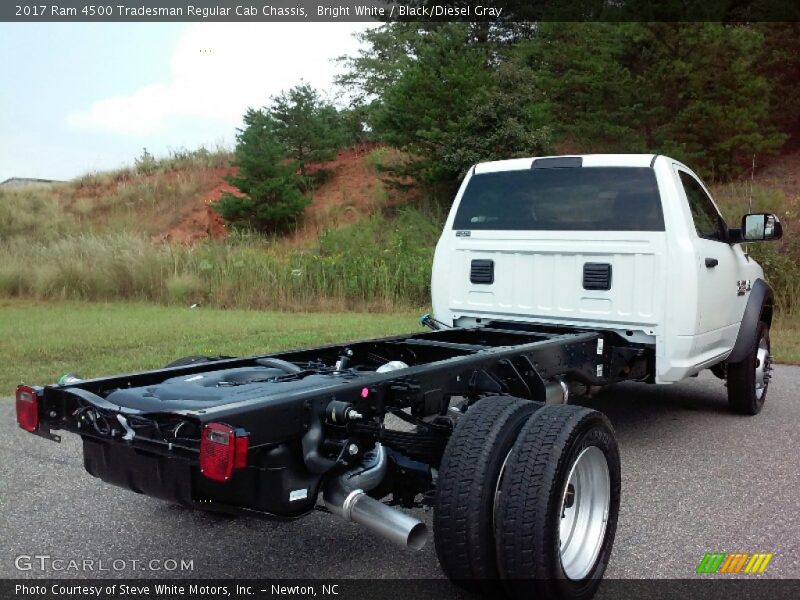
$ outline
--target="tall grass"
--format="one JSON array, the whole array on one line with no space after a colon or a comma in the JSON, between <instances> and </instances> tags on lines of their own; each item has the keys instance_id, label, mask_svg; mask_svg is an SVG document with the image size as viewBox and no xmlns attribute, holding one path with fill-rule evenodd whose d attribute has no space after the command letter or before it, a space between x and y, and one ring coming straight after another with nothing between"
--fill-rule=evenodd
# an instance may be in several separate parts
<instances>
[{"instance_id":1,"label":"tall grass","mask_svg":"<svg viewBox=\"0 0 800 600\"><path fill-rule=\"evenodd\" d=\"M264 241L257 236L239 239L237 243L207 243L188 252L190 272L199 277L211 292L207 298L216 305L268 307L296 310L348 308L385 309L422 306L429 303L429 283L434 244L439 233L437 224L418 211L406 209L393 218L378 214L362 220L357 224L330 230L323 233L316 247L309 250L286 250L280 243Z\"/></svg>"},{"instance_id":2,"label":"tall grass","mask_svg":"<svg viewBox=\"0 0 800 600\"><path fill-rule=\"evenodd\" d=\"M276 242L254 235L240 235L232 242L208 242L192 248L152 244L144 238L128 234L82 234L53 240L16 238L0 242L0 296L94 300L129 299L156 301L167 304L209 303L216 306L270 308L289 310L361 309L381 310L424 306L429 302L429 281L433 250L439 226L419 211L404 209L393 218L376 215L351 226L325 232L316 247L310 250L287 250Z\"/></svg>"},{"instance_id":3,"label":"tall grass","mask_svg":"<svg viewBox=\"0 0 800 600\"><path fill-rule=\"evenodd\" d=\"M172 149L166 157L158 159L149 156L137 159L137 167L102 173L92 173L69 182L46 186L17 189L0 189L0 239L9 239L18 236L34 239L61 237L66 235L85 233L137 232L144 235L154 235L162 232L177 221L187 204L220 183L220 169L230 166L231 153L222 149L212 151L202 147L197 150Z\"/></svg>"},{"instance_id":4,"label":"tall grass","mask_svg":"<svg viewBox=\"0 0 800 600\"><path fill-rule=\"evenodd\" d=\"M169 173L177 171L214 169L230 166L233 159L233 154L229 149L219 146L211 150L203 145L193 151L185 148L170 149L166 156L156 158L145 149L140 156L134 160L134 166L110 171L89 173L72 181L76 186L102 187L132 179L138 176L143 176Z\"/></svg>"},{"instance_id":5,"label":"tall grass","mask_svg":"<svg viewBox=\"0 0 800 600\"><path fill-rule=\"evenodd\" d=\"M157 174L150 177L119 181L104 189L90 188L80 185L62 184L48 188L33 188L20 190L0 191L0 238L7 239L19 236L37 239L42 237L55 238L83 232L135 232L151 235L161 232L178 219L186 204L218 181L204 171L187 171L168 174Z\"/></svg>"},{"instance_id":6,"label":"tall grass","mask_svg":"<svg viewBox=\"0 0 800 600\"><path fill-rule=\"evenodd\" d=\"M167 173L158 173L148 176L119 181L105 191L79 186L62 195L62 202L65 213L76 222L80 231L111 232L139 232L150 235L161 232L178 218L184 207L216 182L217 178L202 170Z\"/></svg>"},{"instance_id":7,"label":"tall grass","mask_svg":"<svg viewBox=\"0 0 800 600\"><path fill-rule=\"evenodd\" d=\"M7 238L15 236L23 236L31 238L40 238L44 236L60 236L74 229L74 220L64 213L52 187L35 187L16 189L0 189L0 238Z\"/></svg>"},{"instance_id":8,"label":"tall grass","mask_svg":"<svg viewBox=\"0 0 800 600\"><path fill-rule=\"evenodd\" d=\"M152 244L146 236L109 231L105 233L63 234L72 227L48 200L33 189L0 206L4 232L21 233L30 228L32 235L4 235L0 242L0 296L90 300L135 299L170 304L206 303L218 306L310 310L364 309L387 310L428 305L432 252L445 214L427 209L406 207L389 216L382 210L360 220L357 224L324 230L315 245L297 249L278 239L235 231L227 241L203 243L192 248ZM792 218L785 219L787 233L780 243L749 244L748 251L759 261L776 293L778 313L792 319L800 313L800 240L791 234ZM170 198L162 182L154 181L150 191L141 187L129 197L131 219L162 206L155 198ZM785 217L793 209L779 191L757 193L753 209L773 210ZM735 189L715 195L731 224L745 211ZM109 211L120 219L125 213Z\"/></svg>"}]
</instances>

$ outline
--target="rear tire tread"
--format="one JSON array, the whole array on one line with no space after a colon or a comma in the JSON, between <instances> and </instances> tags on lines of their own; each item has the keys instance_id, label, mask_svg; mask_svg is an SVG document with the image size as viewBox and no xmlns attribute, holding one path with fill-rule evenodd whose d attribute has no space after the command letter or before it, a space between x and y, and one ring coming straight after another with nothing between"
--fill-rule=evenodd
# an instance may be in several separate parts
<instances>
[{"instance_id":1,"label":"rear tire tread","mask_svg":"<svg viewBox=\"0 0 800 600\"><path fill-rule=\"evenodd\" d=\"M504 396L484 398L471 407L459 421L444 453L437 483L436 509L434 515L435 547L442 569L449 578L468 588L481 587L471 580L497 580L498 576L495 552L493 514L496 481L503 463L521 428L541 403Z\"/></svg>"},{"instance_id":2,"label":"rear tire tread","mask_svg":"<svg viewBox=\"0 0 800 600\"><path fill-rule=\"evenodd\" d=\"M502 499L498 512L496 538L500 574L510 597L563 598L589 598L595 591L610 554L615 534L621 485L618 448L610 425L606 417L597 411L570 405L548 405L536 414L524 427L510 456L502 487ZM605 537L595 565L586 580L575 582L564 579L558 549L558 521L552 517L560 508L562 489L577 448L588 447L595 440L608 448L607 456L611 481L611 501Z\"/></svg>"}]
</instances>

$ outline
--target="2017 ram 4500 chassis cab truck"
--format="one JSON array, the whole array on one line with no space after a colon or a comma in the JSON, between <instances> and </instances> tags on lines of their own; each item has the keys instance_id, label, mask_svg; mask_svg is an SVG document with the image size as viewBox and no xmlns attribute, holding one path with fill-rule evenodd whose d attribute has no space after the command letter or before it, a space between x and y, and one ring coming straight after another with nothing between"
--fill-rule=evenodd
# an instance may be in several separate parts
<instances>
[{"instance_id":1,"label":"2017 ram 4500 chassis cab truck","mask_svg":"<svg viewBox=\"0 0 800 600\"><path fill-rule=\"evenodd\" d=\"M594 593L612 550L620 498L620 462L614 434L604 414L567 402L573 396L624 380L671 384L708 368L727 382L730 407L737 412L756 415L763 406L770 378L769 329L773 313L772 292L740 243L781 237L781 224L773 214L747 214L740 228L728 228L704 185L687 167L663 155L587 155L506 160L475 165L464 179L435 252L432 283L434 315L422 318L430 332L242 358L188 357L158 370L87 380L71 377L54 386L20 386L15 397L19 426L40 436L60 440L51 430L65 430L81 435L86 471L106 482L200 509L293 519L317 508L362 525L392 541L418 550L426 542L426 524L400 509L432 505L436 552L443 571L456 582L488 591L503 589L512 597L587 598Z\"/></svg>"}]
</instances>

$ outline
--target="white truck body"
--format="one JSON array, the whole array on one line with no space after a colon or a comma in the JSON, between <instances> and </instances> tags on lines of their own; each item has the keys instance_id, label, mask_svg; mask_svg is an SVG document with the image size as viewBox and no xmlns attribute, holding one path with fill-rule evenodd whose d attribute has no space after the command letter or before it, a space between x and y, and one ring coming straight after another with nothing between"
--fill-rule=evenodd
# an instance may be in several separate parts
<instances>
[{"instance_id":1,"label":"white truck body","mask_svg":"<svg viewBox=\"0 0 800 600\"><path fill-rule=\"evenodd\" d=\"M701 236L687 194L719 213L706 187L688 167L666 156L635 154L603 154L568 157L525 158L482 163L472 167L461 185L436 248L432 278L433 315L444 323L461 326L490 321L518 321L612 330L631 342L653 346L655 353L655 383L674 383L726 359L734 346L753 282L763 278L762 268L744 252L741 244L707 236ZM636 177L654 178L664 225L640 231L628 222L624 231L606 227L590 230L517 228L492 229L491 218L473 214L474 227L455 222L466 191L474 181L491 184L488 174L537 171L533 164L556 164L565 158L580 166L539 168L540 173L560 167L559 178L568 180L586 169L606 169L602 172L626 174L635 169ZM610 289L585 289L585 264L610 265ZM473 283L471 275L472 261L492 261L492 283ZM601 191L595 201L615 206L615 191ZM635 198L616 218L637 218ZM519 189L522 204L528 201L524 189ZM531 216L521 212L520 224ZM567 209L581 211L581 204ZM584 186L589 195L597 190ZM703 201L698 185L708 198ZM626 189L616 196L633 193ZM480 209L490 214L492 208Z\"/></svg>"}]
</instances>

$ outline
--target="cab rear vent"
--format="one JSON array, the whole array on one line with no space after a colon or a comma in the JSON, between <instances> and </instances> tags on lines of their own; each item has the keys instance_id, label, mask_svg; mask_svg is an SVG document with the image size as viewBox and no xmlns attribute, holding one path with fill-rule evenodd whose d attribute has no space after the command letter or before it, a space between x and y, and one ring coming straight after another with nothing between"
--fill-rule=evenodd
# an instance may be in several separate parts
<instances>
[{"instance_id":1,"label":"cab rear vent","mask_svg":"<svg viewBox=\"0 0 800 600\"><path fill-rule=\"evenodd\" d=\"M606 263L585 263L583 270L583 288L587 290L610 290L611 286L611 279L612 269L610 264Z\"/></svg>"},{"instance_id":2,"label":"cab rear vent","mask_svg":"<svg viewBox=\"0 0 800 600\"><path fill-rule=\"evenodd\" d=\"M494 264L493 260L472 260L471 264L470 281L474 284L492 284L494 281Z\"/></svg>"}]
</instances>

